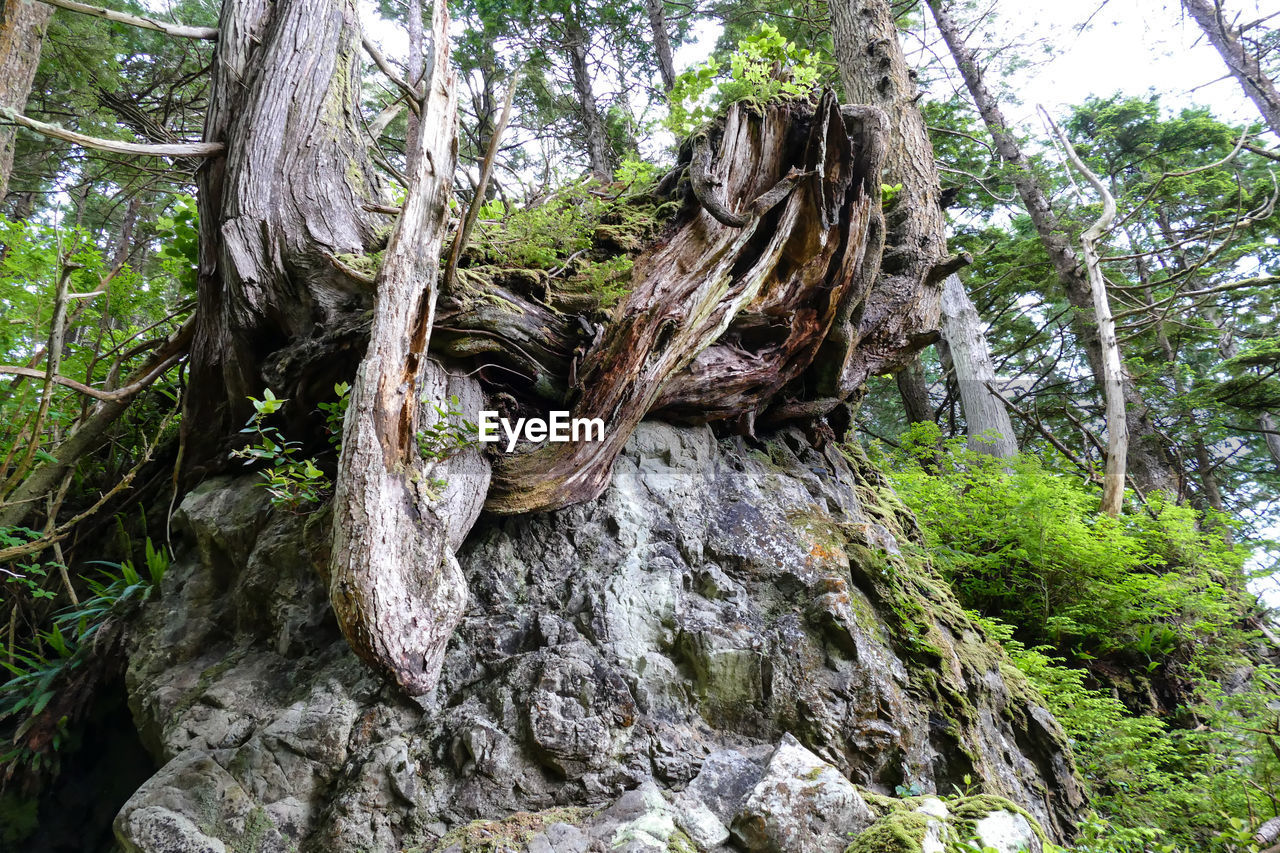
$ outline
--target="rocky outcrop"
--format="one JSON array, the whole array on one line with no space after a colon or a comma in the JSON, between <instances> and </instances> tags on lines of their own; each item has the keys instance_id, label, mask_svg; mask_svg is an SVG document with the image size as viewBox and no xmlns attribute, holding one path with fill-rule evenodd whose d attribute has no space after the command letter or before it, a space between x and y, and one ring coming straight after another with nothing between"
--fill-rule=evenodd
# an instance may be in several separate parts
<instances>
[{"instance_id":1,"label":"rocky outcrop","mask_svg":"<svg viewBox=\"0 0 1280 853\"><path fill-rule=\"evenodd\" d=\"M600 499L547 514L481 519L458 555L470 588L469 608L449 647L437 694L420 707L365 670L342 641L326 601L327 518L272 510L251 478L210 480L187 496L175 520L185 543L165 579L163 595L144 615L129 666L130 707L160 769L122 809L115 830L127 850L467 850L497 833L521 849L544 851L710 849L838 850L878 819L863 800L900 791L952 793L963 779L1014 802L1055 838L1065 833L1082 801L1060 732L1020 677L958 607L912 538L913 522L864 458L831 442L818 450L796 430L762 443L715 439L709 429L646 423L632 437Z\"/></svg>"}]
</instances>

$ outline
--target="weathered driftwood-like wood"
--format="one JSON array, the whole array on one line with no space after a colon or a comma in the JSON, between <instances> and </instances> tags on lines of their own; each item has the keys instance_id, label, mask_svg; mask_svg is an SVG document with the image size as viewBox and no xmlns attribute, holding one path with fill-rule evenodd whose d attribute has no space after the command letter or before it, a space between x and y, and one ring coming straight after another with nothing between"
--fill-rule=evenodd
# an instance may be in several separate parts
<instances>
[{"instance_id":1,"label":"weathered driftwood-like wood","mask_svg":"<svg viewBox=\"0 0 1280 853\"><path fill-rule=\"evenodd\" d=\"M428 406L444 408L455 393L466 411L474 411L484 403L477 381L452 376L427 355L437 299L438 265L456 156L456 81L448 60L448 18L443 0L437 0L433 15L434 60L418 133L405 204L387 248L379 276L369 348L352 386L335 489L330 598L343 633L360 658L399 683L411 696L433 691L446 645L466 603L466 582L453 553L478 515L488 483L488 465L476 452L426 459L419 451L417 434L426 419L438 416Z\"/></svg>"},{"instance_id":2,"label":"weathered driftwood-like wood","mask_svg":"<svg viewBox=\"0 0 1280 853\"><path fill-rule=\"evenodd\" d=\"M604 441L544 445L497 459L487 507L498 512L523 512L559 507L596 496L606 483L614 460L638 422L658 405L675 409L703 406L721 418L756 410L807 369L846 303L847 290L861 281L858 272L867 264L868 228L879 208L878 175L858 174L844 121L834 97L828 94L816 109L796 104L777 106L760 116L740 106L732 107L725 120L709 181L730 208L714 216L700 205L635 261L632 291L617 315L583 359L574 417L602 418L606 425ZM794 178L792 190L774 194L773 189Z\"/></svg>"}]
</instances>

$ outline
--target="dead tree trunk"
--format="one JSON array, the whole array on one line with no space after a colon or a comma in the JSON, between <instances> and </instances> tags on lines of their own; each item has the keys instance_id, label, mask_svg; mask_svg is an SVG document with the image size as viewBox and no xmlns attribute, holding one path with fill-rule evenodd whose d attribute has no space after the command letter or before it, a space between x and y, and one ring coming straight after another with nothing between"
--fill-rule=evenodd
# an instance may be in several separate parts
<instances>
[{"instance_id":1,"label":"dead tree trunk","mask_svg":"<svg viewBox=\"0 0 1280 853\"><path fill-rule=\"evenodd\" d=\"M747 423L826 413L839 400L813 397L821 381L808 370L842 314L866 301L867 271L878 268L878 243L870 238L878 213L879 139L863 140L863 125L854 120L860 151L856 157L848 128L832 94L815 109L799 103L772 108L762 117L736 105L706 145L717 150L706 186L715 186L717 217L700 198L634 264L631 296L582 359L573 416L604 421L604 441L543 445L497 459L487 508L508 514L548 509L592 498L605 487L614 460L639 421L653 410L684 420L744 419ZM912 322L902 316L889 319L892 324Z\"/></svg>"},{"instance_id":2,"label":"dead tree trunk","mask_svg":"<svg viewBox=\"0 0 1280 853\"><path fill-rule=\"evenodd\" d=\"M1009 414L1003 400L992 391L996 376L978 313L958 276L952 275L945 281L941 305L943 341L938 344L946 347L958 387L970 449L1002 458L1010 458L1019 452Z\"/></svg>"},{"instance_id":3,"label":"dead tree trunk","mask_svg":"<svg viewBox=\"0 0 1280 853\"><path fill-rule=\"evenodd\" d=\"M39 62L44 33L55 8L37 0L5 0L0 9L0 106L23 112ZM0 125L0 202L5 198L12 169L17 128L10 124Z\"/></svg>"},{"instance_id":4,"label":"dead tree trunk","mask_svg":"<svg viewBox=\"0 0 1280 853\"><path fill-rule=\"evenodd\" d=\"M1232 76L1238 81L1247 97L1251 99L1274 134L1280 137L1280 93L1274 81L1268 78L1261 66L1259 54L1248 49L1244 43L1242 30L1230 20L1221 0L1181 0L1183 9L1193 18L1222 58Z\"/></svg>"},{"instance_id":5,"label":"dead tree trunk","mask_svg":"<svg viewBox=\"0 0 1280 853\"><path fill-rule=\"evenodd\" d=\"M1073 309L1070 315L1071 330L1084 352L1092 374L1099 388L1106 388L1107 371L1098 329L1093 320L1093 296L1087 273L1077 257L1069 236L1061 227L1046 195L1035 176L994 95L987 87L975 54L965 43L961 27L952 15L949 0L930 0L929 4L939 28L1002 160L1013 168L1012 179L1052 264L1063 291ZM1129 472L1140 489L1146 492L1157 490L1176 492L1178 481L1165 438L1159 433L1147 403L1128 372L1124 371L1119 382L1129 415L1130 449Z\"/></svg>"},{"instance_id":6,"label":"dead tree trunk","mask_svg":"<svg viewBox=\"0 0 1280 853\"><path fill-rule=\"evenodd\" d=\"M1100 242L1116 217L1116 203L1108 188L1081 160L1065 134L1054 124L1054 130L1067 153L1072 166L1079 171L1102 198L1103 210L1099 218L1082 233L1081 240L1084 262L1088 273L1103 362L1103 384L1107 433L1107 452L1100 511L1114 517L1122 513L1129 440L1125 399L1123 391L1125 375L1098 247Z\"/></svg>"},{"instance_id":7,"label":"dead tree trunk","mask_svg":"<svg viewBox=\"0 0 1280 853\"><path fill-rule=\"evenodd\" d=\"M484 404L477 380L452 376L427 353L435 317L440 253L456 157L456 79L449 65L448 18L443 0L433 3L433 63L417 137L408 143L416 149L405 204L387 248L378 278L369 348L351 389L335 492L330 597L340 626L355 651L369 664L395 680L411 695L428 694L434 689L448 640L466 605L466 581L453 554L478 516L488 484L488 465L473 449L457 455L439 447L434 458L424 458L418 444L419 427L448 409L454 395L466 411L478 411Z\"/></svg>"}]
</instances>

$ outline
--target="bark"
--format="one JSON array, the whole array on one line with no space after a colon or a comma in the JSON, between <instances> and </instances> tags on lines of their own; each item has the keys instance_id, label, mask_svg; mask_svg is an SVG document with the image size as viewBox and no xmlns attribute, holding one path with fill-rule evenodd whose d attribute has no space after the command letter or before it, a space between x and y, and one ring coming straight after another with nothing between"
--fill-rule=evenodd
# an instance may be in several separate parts
<instances>
[{"instance_id":1,"label":"bark","mask_svg":"<svg viewBox=\"0 0 1280 853\"><path fill-rule=\"evenodd\" d=\"M1070 161L1102 197L1103 211L1099 218L1082 233L1081 240L1084 262L1088 273L1104 369L1103 382L1107 431L1107 452L1100 511L1112 516L1118 516L1123 508L1129 439L1125 399L1123 394L1124 374L1114 320L1111 311L1098 248L1098 244L1115 218L1116 205L1113 197L1101 180L1083 164L1066 136L1055 125L1054 129L1067 152Z\"/></svg>"},{"instance_id":2,"label":"bark","mask_svg":"<svg viewBox=\"0 0 1280 853\"><path fill-rule=\"evenodd\" d=\"M330 596L340 626L352 647L370 665L397 681L412 696L433 692L447 643L466 605L466 582L454 554L479 513L489 478L488 465L475 450L439 458L425 459L417 446L418 429L456 394L463 411L475 412L484 406L477 380L454 376L427 355L437 300L438 264L457 154L456 79L449 65L448 17L443 0L434 3L432 76L417 135L409 144L416 149L406 200L379 272L370 345L351 389L335 491Z\"/></svg>"},{"instance_id":3,"label":"bark","mask_svg":"<svg viewBox=\"0 0 1280 853\"><path fill-rule=\"evenodd\" d=\"M878 195L868 191L879 179L878 160L854 157L848 129L833 96L826 96L815 112L801 105L776 106L760 117L739 106L732 107L713 145L718 151L713 168L723 196L735 206L748 223L741 227L725 224L700 207L687 211L660 240L635 260L631 291L618 316L583 356L573 416L604 420L604 441L540 445L498 458L487 508L504 513L538 511L592 498L606 486L613 461L640 420L653 410L687 420L742 418L789 416L803 409L818 382L806 373L847 303L865 298L866 268L876 269L878 244L868 239L878 208ZM883 150L878 142L860 146L865 153Z\"/></svg>"},{"instance_id":4,"label":"bark","mask_svg":"<svg viewBox=\"0 0 1280 853\"><path fill-rule=\"evenodd\" d=\"M305 371L309 342L318 341L372 301L368 286L342 273L329 259L344 253L360 253L379 245L379 225L363 205L378 202L364 136L357 122L360 37L354 0L227 0L222 8L204 140L225 145L225 155L212 160L198 175L200 226L197 327L191 353L191 389L183 422L190 459L207 461L225 455L227 439L248 416L246 395L261 393L271 372L303 377L296 387L273 387L279 396L291 398L293 413L308 413L331 393L334 369Z\"/></svg>"},{"instance_id":5,"label":"bark","mask_svg":"<svg viewBox=\"0 0 1280 853\"><path fill-rule=\"evenodd\" d=\"M1264 412L1259 417L1259 425L1263 433L1268 452L1276 466L1280 469L1280 427L1272 414Z\"/></svg>"},{"instance_id":6,"label":"bark","mask_svg":"<svg viewBox=\"0 0 1280 853\"><path fill-rule=\"evenodd\" d=\"M946 251L946 228L940 200L940 185L925 122L915 103L918 98L913 71L908 67L899 39L893 12L887 0L838 0L829 5L835 57L848 101L880 108L887 117L886 138L891 141L885 157L885 184L900 185L886 212L885 248L880 274L859 318L859 335L865 339L860 351L865 362L852 366L854 374L846 378L846 387L861 384L867 375L894 370L935 339Z\"/></svg>"},{"instance_id":7,"label":"bark","mask_svg":"<svg viewBox=\"0 0 1280 853\"><path fill-rule=\"evenodd\" d=\"M576 15L576 11L571 9L565 16L566 41L573 86L585 132L585 144L590 170L597 179L605 183L612 182L616 162L608 138L607 129L594 94L588 63L588 36Z\"/></svg>"},{"instance_id":8,"label":"bark","mask_svg":"<svg viewBox=\"0 0 1280 853\"><path fill-rule=\"evenodd\" d=\"M1000 458L1010 458L1018 452L1011 419L1002 399L992 390L997 380L979 315L957 275L947 277L942 298L942 333L960 396L970 448Z\"/></svg>"},{"instance_id":9,"label":"bark","mask_svg":"<svg viewBox=\"0 0 1280 853\"><path fill-rule=\"evenodd\" d=\"M1280 92L1275 83L1267 77L1261 66L1258 53L1250 51L1242 41L1242 30L1229 21L1221 0L1181 0L1183 9L1195 20L1222 58L1232 76L1238 81L1247 97L1251 99L1274 134L1280 137Z\"/></svg>"},{"instance_id":10,"label":"bark","mask_svg":"<svg viewBox=\"0 0 1280 853\"><path fill-rule=\"evenodd\" d=\"M421 91L423 84L425 46L422 16L423 18L422 0L408 0L407 17L407 27L409 50L406 73L408 86L414 91ZM417 139L421 117L418 110L411 110L406 121L406 174L411 175L415 173L419 147L411 142Z\"/></svg>"},{"instance_id":11,"label":"bark","mask_svg":"<svg viewBox=\"0 0 1280 853\"><path fill-rule=\"evenodd\" d=\"M185 26L148 17L131 15L105 8L80 3L73 0L40 0L48 5L106 20L163 33L173 37L207 40L217 39L218 34L217 28Z\"/></svg>"},{"instance_id":12,"label":"bark","mask_svg":"<svg viewBox=\"0 0 1280 853\"><path fill-rule=\"evenodd\" d=\"M987 87L975 55L965 42L961 28L951 13L949 0L930 0L929 5L943 37L991 136L998 155L1012 168L1012 180L1046 251L1065 295L1073 309L1070 315L1071 330L1084 352L1092 374L1099 387L1105 389L1107 377L1104 354L1097 327L1093 320L1093 296L1087 273L1073 249L1070 237L1061 227L1044 191L1034 174L994 95ZM1127 370L1122 370L1119 387L1126 404L1130 437L1129 472L1140 489L1146 492L1163 489L1175 493L1178 479L1173 469L1167 441L1158 431L1149 407Z\"/></svg>"},{"instance_id":13,"label":"bark","mask_svg":"<svg viewBox=\"0 0 1280 853\"><path fill-rule=\"evenodd\" d=\"M664 0L646 0L646 8L650 24L656 58L665 92L670 93L674 86L675 76L673 53L666 21Z\"/></svg>"},{"instance_id":14,"label":"bark","mask_svg":"<svg viewBox=\"0 0 1280 853\"><path fill-rule=\"evenodd\" d=\"M44 34L53 12L53 7L34 0L4 0L0 13L0 106L21 113L24 109L39 61ZM16 138L16 127L6 124L0 126L0 202L7 193L12 168Z\"/></svg>"},{"instance_id":15,"label":"bark","mask_svg":"<svg viewBox=\"0 0 1280 853\"><path fill-rule=\"evenodd\" d=\"M908 423L933 423L935 419L933 406L930 399L928 381L922 364L918 356L913 359L894 376L907 418Z\"/></svg>"}]
</instances>

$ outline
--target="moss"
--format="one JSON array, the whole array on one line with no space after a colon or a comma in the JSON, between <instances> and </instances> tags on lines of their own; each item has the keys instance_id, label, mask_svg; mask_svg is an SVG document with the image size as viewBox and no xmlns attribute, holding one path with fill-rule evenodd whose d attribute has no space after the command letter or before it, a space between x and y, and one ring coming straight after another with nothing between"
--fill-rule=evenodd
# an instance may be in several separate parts
<instances>
[{"instance_id":1,"label":"moss","mask_svg":"<svg viewBox=\"0 0 1280 853\"><path fill-rule=\"evenodd\" d=\"M668 838L667 849L668 853L697 853L697 849L690 837L682 831L678 829Z\"/></svg>"},{"instance_id":2,"label":"moss","mask_svg":"<svg viewBox=\"0 0 1280 853\"><path fill-rule=\"evenodd\" d=\"M845 853L920 853L930 818L926 815L905 809L893 810L858 835L846 849Z\"/></svg>"},{"instance_id":3,"label":"moss","mask_svg":"<svg viewBox=\"0 0 1280 853\"><path fill-rule=\"evenodd\" d=\"M992 812L1005 811L1015 813L1024 817L1042 843L1047 846L1050 842L1039 822L1027 811L1010 800L992 794L980 794L957 799L948 803L952 815L951 824L958 831L962 828L971 835L977 822Z\"/></svg>"},{"instance_id":4,"label":"moss","mask_svg":"<svg viewBox=\"0 0 1280 853\"><path fill-rule=\"evenodd\" d=\"M518 812L501 820L477 820L452 830L440 838L432 849L433 853L439 853L455 845L459 845L462 853L502 853L525 848L529 839L553 825L559 823L578 825L595 814L594 810L581 807L560 807L534 813Z\"/></svg>"},{"instance_id":5,"label":"moss","mask_svg":"<svg viewBox=\"0 0 1280 853\"><path fill-rule=\"evenodd\" d=\"M366 254L360 253L346 253L335 255L335 259L344 266L349 268L360 274L371 277L375 277L379 271L383 260L383 252L379 251Z\"/></svg>"}]
</instances>

